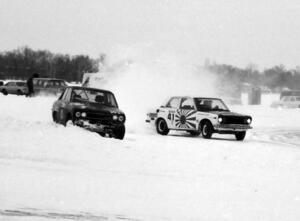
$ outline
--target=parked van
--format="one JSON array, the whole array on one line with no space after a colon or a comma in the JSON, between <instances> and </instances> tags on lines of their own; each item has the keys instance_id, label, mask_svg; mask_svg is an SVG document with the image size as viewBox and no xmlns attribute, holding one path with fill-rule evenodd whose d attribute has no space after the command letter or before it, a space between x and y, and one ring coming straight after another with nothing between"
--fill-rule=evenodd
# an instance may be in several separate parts
<instances>
[{"instance_id":1,"label":"parked van","mask_svg":"<svg viewBox=\"0 0 300 221\"><path fill-rule=\"evenodd\" d=\"M61 94L66 86L67 86L67 84L65 80L53 78L34 78L33 80L34 90L34 94L37 95L56 95L56 96Z\"/></svg>"}]
</instances>

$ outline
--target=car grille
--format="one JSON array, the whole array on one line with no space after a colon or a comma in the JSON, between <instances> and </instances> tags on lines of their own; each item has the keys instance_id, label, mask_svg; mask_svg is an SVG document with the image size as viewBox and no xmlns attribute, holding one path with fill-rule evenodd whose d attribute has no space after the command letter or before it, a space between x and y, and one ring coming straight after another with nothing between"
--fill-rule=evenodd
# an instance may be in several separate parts
<instances>
[{"instance_id":1,"label":"car grille","mask_svg":"<svg viewBox=\"0 0 300 221\"><path fill-rule=\"evenodd\" d=\"M102 123L107 124L111 122L112 120L112 115L107 113L95 112L86 112L87 114L86 120L87 118L90 122L91 123Z\"/></svg>"},{"instance_id":2,"label":"car grille","mask_svg":"<svg viewBox=\"0 0 300 221\"><path fill-rule=\"evenodd\" d=\"M245 118L243 117L229 116L225 116L227 117L222 117L223 119L222 124L247 124L247 122Z\"/></svg>"}]
</instances>

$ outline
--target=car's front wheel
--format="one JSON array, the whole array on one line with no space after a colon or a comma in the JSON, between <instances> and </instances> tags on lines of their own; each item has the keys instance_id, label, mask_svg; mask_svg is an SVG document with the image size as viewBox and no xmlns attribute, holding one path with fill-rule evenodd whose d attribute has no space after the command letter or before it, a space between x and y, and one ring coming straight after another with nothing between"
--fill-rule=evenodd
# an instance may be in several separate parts
<instances>
[{"instance_id":1,"label":"car's front wheel","mask_svg":"<svg viewBox=\"0 0 300 221\"><path fill-rule=\"evenodd\" d=\"M125 125L121 125L123 126L120 126L114 129L114 134L117 139L119 139L123 140L124 139L126 128L125 130Z\"/></svg>"},{"instance_id":2,"label":"car's front wheel","mask_svg":"<svg viewBox=\"0 0 300 221\"><path fill-rule=\"evenodd\" d=\"M54 111L52 114L52 116L53 122L58 123L57 112Z\"/></svg>"},{"instance_id":3,"label":"car's front wheel","mask_svg":"<svg viewBox=\"0 0 300 221\"><path fill-rule=\"evenodd\" d=\"M156 124L156 128L157 132L158 133L162 135L166 135L170 132L169 131L166 121L163 119L159 119Z\"/></svg>"},{"instance_id":4,"label":"car's front wheel","mask_svg":"<svg viewBox=\"0 0 300 221\"><path fill-rule=\"evenodd\" d=\"M207 139L211 138L211 137L213 133L213 127L209 121L206 121L202 124L201 128L201 132L203 137Z\"/></svg>"},{"instance_id":5,"label":"car's front wheel","mask_svg":"<svg viewBox=\"0 0 300 221\"><path fill-rule=\"evenodd\" d=\"M244 140L244 139L246 135L246 131L242 131L244 132L238 132L235 134L236 140L240 141Z\"/></svg>"},{"instance_id":6,"label":"car's front wheel","mask_svg":"<svg viewBox=\"0 0 300 221\"><path fill-rule=\"evenodd\" d=\"M62 118L61 121L60 121L62 125L67 126L74 125L74 122L70 114L68 114Z\"/></svg>"}]
</instances>

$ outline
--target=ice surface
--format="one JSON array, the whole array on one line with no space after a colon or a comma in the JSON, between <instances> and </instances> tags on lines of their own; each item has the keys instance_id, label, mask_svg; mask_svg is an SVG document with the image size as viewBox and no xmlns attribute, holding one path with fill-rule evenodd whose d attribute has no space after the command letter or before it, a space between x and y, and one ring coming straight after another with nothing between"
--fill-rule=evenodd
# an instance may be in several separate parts
<instances>
[{"instance_id":1,"label":"ice surface","mask_svg":"<svg viewBox=\"0 0 300 221\"><path fill-rule=\"evenodd\" d=\"M0 220L123 220L245 220L296 221L300 220L300 122L300 109L272 109L268 105L254 106L231 106L232 110L253 115L253 130L249 131L244 142L236 142L231 135L214 135L212 140L206 140L201 137L191 137L187 134L173 132L166 136L157 135L152 127L144 122L145 114L136 117L142 121L129 118L127 124L127 133L124 140L109 139L73 126L64 127L53 123L51 117L51 107L55 97L43 97L29 98L17 96L4 96L0 93ZM123 105L121 98L117 96L121 109ZM136 112L127 114L139 114Z\"/></svg>"}]
</instances>

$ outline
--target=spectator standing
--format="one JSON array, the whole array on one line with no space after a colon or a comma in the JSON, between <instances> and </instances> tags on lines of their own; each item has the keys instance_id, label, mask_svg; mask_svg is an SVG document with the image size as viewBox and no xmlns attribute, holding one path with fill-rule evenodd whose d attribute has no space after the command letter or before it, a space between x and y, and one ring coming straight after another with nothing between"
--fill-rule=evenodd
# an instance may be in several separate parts
<instances>
[{"instance_id":1,"label":"spectator standing","mask_svg":"<svg viewBox=\"0 0 300 221\"><path fill-rule=\"evenodd\" d=\"M30 97L32 97L34 93L34 89L33 80L34 78L38 78L39 76L39 74L35 73L27 80L26 85L27 83L28 92L27 96Z\"/></svg>"}]
</instances>

